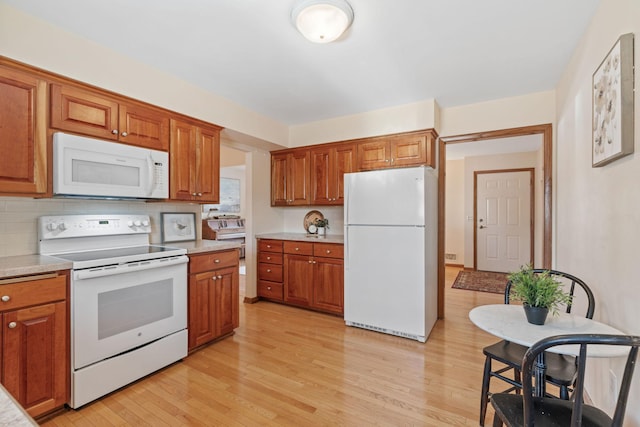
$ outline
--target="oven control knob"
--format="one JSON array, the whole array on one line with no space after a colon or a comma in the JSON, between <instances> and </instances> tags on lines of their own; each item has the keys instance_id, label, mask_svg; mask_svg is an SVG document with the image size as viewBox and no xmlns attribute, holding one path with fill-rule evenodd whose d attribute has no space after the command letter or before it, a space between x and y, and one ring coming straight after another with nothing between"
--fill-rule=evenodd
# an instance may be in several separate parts
<instances>
[{"instance_id":1,"label":"oven control knob","mask_svg":"<svg viewBox=\"0 0 640 427\"><path fill-rule=\"evenodd\" d=\"M135 219L134 224L136 227L140 227L142 224L140 220L136 220Z\"/></svg>"},{"instance_id":2,"label":"oven control knob","mask_svg":"<svg viewBox=\"0 0 640 427\"><path fill-rule=\"evenodd\" d=\"M144 227L148 227L150 225L148 220L144 220L143 219L142 224Z\"/></svg>"},{"instance_id":3,"label":"oven control knob","mask_svg":"<svg viewBox=\"0 0 640 427\"><path fill-rule=\"evenodd\" d=\"M62 222L58 225L58 229L61 231L63 231L67 229L66 223Z\"/></svg>"},{"instance_id":4,"label":"oven control knob","mask_svg":"<svg viewBox=\"0 0 640 427\"><path fill-rule=\"evenodd\" d=\"M134 226L134 222L130 220L127 222L127 226L131 228Z\"/></svg>"},{"instance_id":5,"label":"oven control knob","mask_svg":"<svg viewBox=\"0 0 640 427\"><path fill-rule=\"evenodd\" d=\"M47 229L50 231L54 231L58 228L58 224L54 222L51 222L47 224Z\"/></svg>"}]
</instances>

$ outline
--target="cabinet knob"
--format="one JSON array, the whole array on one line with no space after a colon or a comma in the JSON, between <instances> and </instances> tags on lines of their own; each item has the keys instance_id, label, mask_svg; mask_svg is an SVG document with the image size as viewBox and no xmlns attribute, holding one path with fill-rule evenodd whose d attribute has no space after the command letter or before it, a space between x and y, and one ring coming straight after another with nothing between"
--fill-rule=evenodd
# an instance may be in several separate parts
<instances>
[{"instance_id":1,"label":"cabinet knob","mask_svg":"<svg viewBox=\"0 0 640 427\"><path fill-rule=\"evenodd\" d=\"M17 327L17 323L15 322L11 322L8 324L8 328L13 329Z\"/></svg>"},{"instance_id":2,"label":"cabinet knob","mask_svg":"<svg viewBox=\"0 0 640 427\"><path fill-rule=\"evenodd\" d=\"M267 260L271 260L271 257L269 256L266 257Z\"/></svg>"},{"instance_id":3,"label":"cabinet knob","mask_svg":"<svg viewBox=\"0 0 640 427\"><path fill-rule=\"evenodd\" d=\"M272 289L271 286L268 286L267 289L268 290L270 291Z\"/></svg>"},{"instance_id":4,"label":"cabinet knob","mask_svg":"<svg viewBox=\"0 0 640 427\"><path fill-rule=\"evenodd\" d=\"M309 260L308 263L311 264L314 262L311 260Z\"/></svg>"},{"instance_id":5,"label":"cabinet knob","mask_svg":"<svg viewBox=\"0 0 640 427\"><path fill-rule=\"evenodd\" d=\"M272 270L271 269L267 269L267 271L269 274Z\"/></svg>"},{"instance_id":6,"label":"cabinet knob","mask_svg":"<svg viewBox=\"0 0 640 427\"><path fill-rule=\"evenodd\" d=\"M331 250L326 250L326 253L329 254L331 253Z\"/></svg>"},{"instance_id":7,"label":"cabinet knob","mask_svg":"<svg viewBox=\"0 0 640 427\"><path fill-rule=\"evenodd\" d=\"M222 276L220 275L217 276L218 279L222 279Z\"/></svg>"},{"instance_id":8,"label":"cabinet knob","mask_svg":"<svg viewBox=\"0 0 640 427\"><path fill-rule=\"evenodd\" d=\"M296 246L295 251L299 251L299 248L297 247Z\"/></svg>"},{"instance_id":9,"label":"cabinet knob","mask_svg":"<svg viewBox=\"0 0 640 427\"><path fill-rule=\"evenodd\" d=\"M110 132L115 135L119 134L118 133L118 130L116 129L114 129Z\"/></svg>"},{"instance_id":10,"label":"cabinet knob","mask_svg":"<svg viewBox=\"0 0 640 427\"><path fill-rule=\"evenodd\" d=\"M11 297L7 295L3 295L1 298L2 301L5 302L9 302L11 299Z\"/></svg>"},{"instance_id":11,"label":"cabinet knob","mask_svg":"<svg viewBox=\"0 0 640 427\"><path fill-rule=\"evenodd\" d=\"M271 248L272 246L271 245L267 245L267 248Z\"/></svg>"},{"instance_id":12,"label":"cabinet knob","mask_svg":"<svg viewBox=\"0 0 640 427\"><path fill-rule=\"evenodd\" d=\"M214 281L217 280L217 276L215 275L213 275L211 279Z\"/></svg>"},{"instance_id":13,"label":"cabinet knob","mask_svg":"<svg viewBox=\"0 0 640 427\"><path fill-rule=\"evenodd\" d=\"M198 191L197 196L201 197L203 195L200 191L199 193Z\"/></svg>"},{"instance_id":14,"label":"cabinet knob","mask_svg":"<svg viewBox=\"0 0 640 427\"><path fill-rule=\"evenodd\" d=\"M121 136L125 137L129 134L127 132L123 132L122 131Z\"/></svg>"},{"instance_id":15,"label":"cabinet knob","mask_svg":"<svg viewBox=\"0 0 640 427\"><path fill-rule=\"evenodd\" d=\"M215 258L214 263L220 263L220 259L216 259Z\"/></svg>"},{"instance_id":16,"label":"cabinet knob","mask_svg":"<svg viewBox=\"0 0 640 427\"><path fill-rule=\"evenodd\" d=\"M193 195L191 196L194 196L195 198L196 194L195 192L191 194Z\"/></svg>"}]
</instances>

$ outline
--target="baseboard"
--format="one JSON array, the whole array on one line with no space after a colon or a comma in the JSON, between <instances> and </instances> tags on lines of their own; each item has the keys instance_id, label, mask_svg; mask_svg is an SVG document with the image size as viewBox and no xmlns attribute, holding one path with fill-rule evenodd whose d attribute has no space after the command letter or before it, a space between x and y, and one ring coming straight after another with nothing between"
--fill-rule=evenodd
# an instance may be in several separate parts
<instances>
[{"instance_id":1,"label":"baseboard","mask_svg":"<svg viewBox=\"0 0 640 427\"><path fill-rule=\"evenodd\" d=\"M260 298L256 296L257 297L247 297L245 296L243 300L243 303L248 304L252 304L256 303L260 301Z\"/></svg>"},{"instance_id":2,"label":"baseboard","mask_svg":"<svg viewBox=\"0 0 640 427\"><path fill-rule=\"evenodd\" d=\"M446 267L463 268L464 266L464 264L447 263L445 265Z\"/></svg>"}]
</instances>

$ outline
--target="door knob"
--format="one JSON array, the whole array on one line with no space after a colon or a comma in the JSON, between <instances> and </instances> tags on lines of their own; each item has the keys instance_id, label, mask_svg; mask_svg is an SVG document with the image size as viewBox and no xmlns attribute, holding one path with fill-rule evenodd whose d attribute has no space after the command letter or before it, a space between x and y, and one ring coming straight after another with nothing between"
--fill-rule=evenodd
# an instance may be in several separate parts
<instances>
[{"instance_id":1,"label":"door knob","mask_svg":"<svg viewBox=\"0 0 640 427\"><path fill-rule=\"evenodd\" d=\"M479 229L481 229L488 228L484 225L481 225L480 224Z\"/></svg>"}]
</instances>

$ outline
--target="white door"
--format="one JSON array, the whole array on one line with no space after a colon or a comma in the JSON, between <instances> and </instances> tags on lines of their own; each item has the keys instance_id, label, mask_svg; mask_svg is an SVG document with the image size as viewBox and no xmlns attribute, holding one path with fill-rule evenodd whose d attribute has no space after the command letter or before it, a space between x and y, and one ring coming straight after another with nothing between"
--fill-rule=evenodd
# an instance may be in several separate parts
<instances>
[{"instance_id":1,"label":"white door","mask_svg":"<svg viewBox=\"0 0 640 427\"><path fill-rule=\"evenodd\" d=\"M533 169L502 172L476 172L476 222L475 226L476 246L476 269L485 271L508 272L518 270L521 266L532 262L533 222Z\"/></svg>"}]
</instances>

